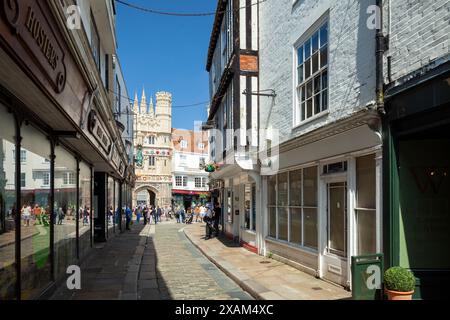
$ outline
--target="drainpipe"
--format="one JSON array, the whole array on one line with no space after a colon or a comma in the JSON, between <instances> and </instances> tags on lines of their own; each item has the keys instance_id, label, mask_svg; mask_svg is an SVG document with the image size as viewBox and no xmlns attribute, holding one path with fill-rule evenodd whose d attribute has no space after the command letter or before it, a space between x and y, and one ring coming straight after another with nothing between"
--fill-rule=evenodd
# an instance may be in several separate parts
<instances>
[{"instance_id":1,"label":"drainpipe","mask_svg":"<svg viewBox=\"0 0 450 320\"><path fill-rule=\"evenodd\" d=\"M379 12L380 16L379 18L380 26L377 30L376 35L376 97L377 109L381 114L385 114L384 95L384 80L383 59L386 46L385 38L383 34L383 0L376 0L376 6L380 9Z\"/></svg>"}]
</instances>

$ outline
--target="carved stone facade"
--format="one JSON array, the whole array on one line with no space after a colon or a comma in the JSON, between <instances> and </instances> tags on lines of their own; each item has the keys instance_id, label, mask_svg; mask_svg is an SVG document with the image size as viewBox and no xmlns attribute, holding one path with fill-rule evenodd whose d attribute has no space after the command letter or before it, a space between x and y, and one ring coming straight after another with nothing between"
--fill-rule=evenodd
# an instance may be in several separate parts
<instances>
[{"instance_id":1,"label":"carved stone facade","mask_svg":"<svg viewBox=\"0 0 450 320\"><path fill-rule=\"evenodd\" d=\"M156 107L153 106L153 98L149 98L151 103L147 104L147 98L144 90L140 103L136 94L133 110L136 116L136 137L134 145L135 152L136 166L135 170L136 176L136 183L133 198L133 206L144 203L163 207L171 205L172 195L172 135L171 131L172 123L172 94L165 92L160 92L156 93Z\"/></svg>"}]
</instances>

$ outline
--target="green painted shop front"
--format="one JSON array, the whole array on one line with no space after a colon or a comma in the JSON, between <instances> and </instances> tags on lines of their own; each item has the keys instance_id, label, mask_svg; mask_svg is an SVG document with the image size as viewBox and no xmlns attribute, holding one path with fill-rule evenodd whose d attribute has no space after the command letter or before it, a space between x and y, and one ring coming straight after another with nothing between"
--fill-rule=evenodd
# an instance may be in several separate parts
<instances>
[{"instance_id":1,"label":"green painted shop front","mask_svg":"<svg viewBox=\"0 0 450 320\"><path fill-rule=\"evenodd\" d=\"M392 90L387 102L384 132L384 248L387 267L398 265L412 270L416 276L417 284L414 299L434 299L449 298L450 274L450 100L450 65L446 64L422 78L413 80L404 87Z\"/></svg>"}]
</instances>

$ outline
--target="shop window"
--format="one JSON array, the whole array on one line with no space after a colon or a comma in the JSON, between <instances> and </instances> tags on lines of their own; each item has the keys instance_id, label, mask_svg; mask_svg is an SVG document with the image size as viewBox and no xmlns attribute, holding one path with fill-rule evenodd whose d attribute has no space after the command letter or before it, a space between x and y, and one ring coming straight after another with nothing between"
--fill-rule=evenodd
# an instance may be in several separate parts
<instances>
[{"instance_id":1,"label":"shop window","mask_svg":"<svg viewBox=\"0 0 450 320\"><path fill-rule=\"evenodd\" d=\"M244 228L248 230L251 228L251 185L245 185L245 192L244 207L245 211L244 224Z\"/></svg>"},{"instance_id":2,"label":"shop window","mask_svg":"<svg viewBox=\"0 0 450 320\"><path fill-rule=\"evenodd\" d=\"M55 236L54 240L55 246L55 270L57 274L65 273L67 266L73 263L76 256L76 240L75 236L76 228L76 210L77 206L76 189L76 178L77 164L74 156L67 151L62 147L59 146L55 148L55 167L64 172L63 179L55 179L55 218L55 229L54 227Z\"/></svg>"},{"instance_id":3,"label":"shop window","mask_svg":"<svg viewBox=\"0 0 450 320\"><path fill-rule=\"evenodd\" d=\"M318 184L317 167L310 167L279 174L276 176L269 177L268 185L269 221L269 236L283 241L287 241L294 244L314 249L318 248L317 214L318 206L317 194Z\"/></svg>"},{"instance_id":4,"label":"shop window","mask_svg":"<svg viewBox=\"0 0 450 320\"><path fill-rule=\"evenodd\" d=\"M28 235L28 237L22 237L21 246L22 257L21 262L21 298L26 300L34 298L41 293L44 288L47 287L51 280L50 239L50 188L43 188L39 180L27 179L26 172L33 172L39 170L44 170L50 173L50 163L44 160L49 158L51 153L49 141L45 135L31 125L24 125L21 127L22 145L23 150L26 151L27 159L26 163L22 163L21 170L21 199L22 231L22 235Z\"/></svg>"},{"instance_id":5,"label":"shop window","mask_svg":"<svg viewBox=\"0 0 450 320\"><path fill-rule=\"evenodd\" d=\"M14 118L4 107L0 105L0 198L0 243L3 244L0 248L0 300L10 300L16 297L15 285L17 280L15 255L16 251L16 244L15 239L16 227L15 218L17 215L15 197L16 186L14 176L16 161L12 151L15 150L15 135Z\"/></svg>"},{"instance_id":6,"label":"shop window","mask_svg":"<svg viewBox=\"0 0 450 320\"><path fill-rule=\"evenodd\" d=\"M115 185L114 183L114 179L110 176L109 175L107 182L107 215L108 237L110 233L111 232L115 232L114 219L114 206L115 201L114 196L115 196L114 189Z\"/></svg>"},{"instance_id":7,"label":"shop window","mask_svg":"<svg viewBox=\"0 0 450 320\"><path fill-rule=\"evenodd\" d=\"M356 196L356 211L358 255L371 254L376 253L376 171L375 154L370 154L372 155L356 158L356 181L357 185Z\"/></svg>"},{"instance_id":8,"label":"shop window","mask_svg":"<svg viewBox=\"0 0 450 320\"><path fill-rule=\"evenodd\" d=\"M232 196L233 192L230 190L228 190L227 193L227 221L228 223L232 223L233 221L233 200Z\"/></svg>"},{"instance_id":9,"label":"shop window","mask_svg":"<svg viewBox=\"0 0 450 320\"><path fill-rule=\"evenodd\" d=\"M89 166L84 162L80 162L79 187L79 211L79 252L80 258L86 255L90 248L91 238L90 240L91 208L91 170Z\"/></svg>"},{"instance_id":10,"label":"shop window","mask_svg":"<svg viewBox=\"0 0 450 320\"><path fill-rule=\"evenodd\" d=\"M251 229L252 231L256 231L256 185L254 184L252 185L251 198Z\"/></svg>"}]
</instances>

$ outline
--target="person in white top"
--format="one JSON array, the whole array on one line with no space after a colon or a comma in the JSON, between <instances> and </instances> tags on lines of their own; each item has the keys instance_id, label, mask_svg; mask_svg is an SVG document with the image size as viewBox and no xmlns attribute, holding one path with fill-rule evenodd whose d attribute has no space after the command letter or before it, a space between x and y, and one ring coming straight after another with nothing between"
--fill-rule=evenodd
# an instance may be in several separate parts
<instances>
[{"instance_id":1,"label":"person in white top","mask_svg":"<svg viewBox=\"0 0 450 320\"><path fill-rule=\"evenodd\" d=\"M31 213L31 206L24 205L22 209L22 214L24 221L24 225L28 227L30 225Z\"/></svg>"}]
</instances>

